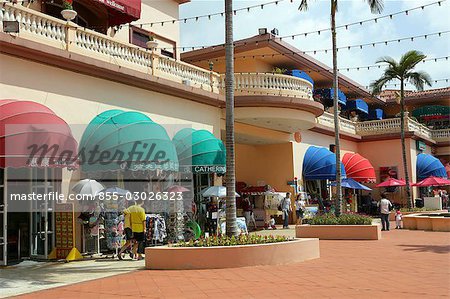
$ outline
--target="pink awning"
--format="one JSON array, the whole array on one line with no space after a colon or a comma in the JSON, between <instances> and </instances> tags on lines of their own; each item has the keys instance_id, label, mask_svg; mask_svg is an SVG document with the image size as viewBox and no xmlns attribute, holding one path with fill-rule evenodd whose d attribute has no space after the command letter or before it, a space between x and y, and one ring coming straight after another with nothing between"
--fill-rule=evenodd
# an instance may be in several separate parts
<instances>
[{"instance_id":1,"label":"pink awning","mask_svg":"<svg viewBox=\"0 0 450 299\"><path fill-rule=\"evenodd\" d=\"M140 19L141 11L141 0L93 0L100 3L104 5L108 8L109 16L109 26L114 26L129 23L136 20Z\"/></svg>"}]
</instances>

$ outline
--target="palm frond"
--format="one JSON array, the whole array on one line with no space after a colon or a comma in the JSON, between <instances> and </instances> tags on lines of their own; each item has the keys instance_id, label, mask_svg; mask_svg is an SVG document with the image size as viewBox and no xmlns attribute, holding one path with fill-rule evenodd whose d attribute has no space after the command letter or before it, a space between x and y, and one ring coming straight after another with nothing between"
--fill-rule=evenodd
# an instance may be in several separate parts
<instances>
[{"instance_id":1,"label":"palm frond","mask_svg":"<svg viewBox=\"0 0 450 299\"><path fill-rule=\"evenodd\" d=\"M301 0L300 4L298 8L298 10L303 11L307 11L308 9L308 0Z\"/></svg>"},{"instance_id":2,"label":"palm frond","mask_svg":"<svg viewBox=\"0 0 450 299\"><path fill-rule=\"evenodd\" d=\"M423 71L418 71L414 72L410 72L405 75L405 79L415 86L417 90L422 91L424 88L425 83L426 85L431 86L432 84L432 80L429 74Z\"/></svg>"},{"instance_id":3,"label":"palm frond","mask_svg":"<svg viewBox=\"0 0 450 299\"><path fill-rule=\"evenodd\" d=\"M372 13L380 14L383 10L384 8L384 4L383 0L367 0L367 2L369 5Z\"/></svg>"},{"instance_id":4,"label":"palm frond","mask_svg":"<svg viewBox=\"0 0 450 299\"><path fill-rule=\"evenodd\" d=\"M412 50L407 52L400 58L399 64L404 71L405 73L412 69L420 62L427 57L420 51Z\"/></svg>"},{"instance_id":5,"label":"palm frond","mask_svg":"<svg viewBox=\"0 0 450 299\"><path fill-rule=\"evenodd\" d=\"M382 77L374 81L370 84L370 88L372 92L373 95L377 95L381 93L383 88L385 84L392 80L397 79L394 77L383 75Z\"/></svg>"},{"instance_id":6,"label":"palm frond","mask_svg":"<svg viewBox=\"0 0 450 299\"><path fill-rule=\"evenodd\" d=\"M392 68L397 68L398 64L392 57L388 56L383 56L385 57L381 57L375 62L378 63L385 63L389 64Z\"/></svg>"}]
</instances>

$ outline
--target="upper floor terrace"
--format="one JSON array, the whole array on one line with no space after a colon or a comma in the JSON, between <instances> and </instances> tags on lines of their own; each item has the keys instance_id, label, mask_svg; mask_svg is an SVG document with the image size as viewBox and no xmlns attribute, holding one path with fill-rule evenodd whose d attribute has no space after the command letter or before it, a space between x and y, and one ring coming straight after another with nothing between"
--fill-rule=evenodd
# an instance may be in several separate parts
<instances>
[{"instance_id":1,"label":"upper floor terrace","mask_svg":"<svg viewBox=\"0 0 450 299\"><path fill-rule=\"evenodd\" d=\"M0 52L63 68L173 95L219 107L224 107L224 75L177 59L168 57L156 49L148 49L109 35L86 28L51 16L42 12L19 5L5 3L0 9L0 21L13 21L18 23L20 33L4 33L0 27ZM323 114L324 106L313 99L313 84L306 79L283 74L266 72L235 73L236 120L243 123L289 132L312 128L318 125L329 127L334 125L331 114ZM377 135L388 132L388 128L394 128L392 133L399 132L399 120L392 119L363 122L352 122L342 118L341 126L342 132L361 136ZM443 141L449 138L448 130L432 130L423 126L409 118L407 127L426 138ZM353 83L348 78L342 77L344 88L352 94L367 98L374 103L379 101ZM318 78L323 87L325 78Z\"/></svg>"},{"instance_id":2,"label":"upper floor terrace","mask_svg":"<svg viewBox=\"0 0 450 299\"><path fill-rule=\"evenodd\" d=\"M164 55L158 48L147 48L127 42L120 38L86 28L71 22L67 22L34 9L16 4L5 3L0 9L0 21L12 21L18 23L19 33L5 33L0 27L0 52L10 55L56 66L62 68L168 94L224 108L224 75ZM306 80L288 75L259 73L251 74L242 74L236 73L236 99L245 94L250 95L245 101L237 102L237 106L244 106L248 107L263 106L282 109L287 108L292 113L287 122L292 122L296 119L306 119L302 113L307 112L306 122L289 125L283 121L283 126L292 131L312 127L316 117L323 112L323 106L312 99L313 85ZM254 100L261 95L269 96L264 102ZM282 111L278 110L280 119L284 119ZM252 119L259 116L250 114Z\"/></svg>"},{"instance_id":3,"label":"upper floor terrace","mask_svg":"<svg viewBox=\"0 0 450 299\"><path fill-rule=\"evenodd\" d=\"M399 136L401 125L401 121L400 117L391 118L379 120L363 121L356 122L339 116L339 122L341 133L348 136L347 137L365 140L384 138L391 136L398 138ZM433 144L446 143L450 140L450 128L444 129L431 129L413 119L406 112L405 114L404 123L405 131L408 135L423 139ZM316 129L328 130L331 132L334 127L334 118L332 114L325 111L322 115L317 118Z\"/></svg>"}]
</instances>

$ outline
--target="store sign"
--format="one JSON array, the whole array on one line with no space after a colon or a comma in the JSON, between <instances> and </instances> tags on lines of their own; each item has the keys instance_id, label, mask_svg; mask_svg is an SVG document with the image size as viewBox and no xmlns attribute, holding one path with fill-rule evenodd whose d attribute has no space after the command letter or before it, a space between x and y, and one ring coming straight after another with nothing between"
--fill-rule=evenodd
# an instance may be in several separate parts
<instances>
[{"instance_id":1,"label":"store sign","mask_svg":"<svg viewBox=\"0 0 450 299\"><path fill-rule=\"evenodd\" d=\"M55 226L56 234L55 232L56 246L56 259L66 259L72 249L75 246L74 241L74 229L73 208L73 204L59 204L56 206L55 219Z\"/></svg>"},{"instance_id":2,"label":"store sign","mask_svg":"<svg viewBox=\"0 0 450 299\"><path fill-rule=\"evenodd\" d=\"M182 172L189 173L191 172L196 174L209 173L225 173L226 171L226 166L214 165L202 165L204 166L199 165L197 166L186 166L182 168Z\"/></svg>"},{"instance_id":3,"label":"store sign","mask_svg":"<svg viewBox=\"0 0 450 299\"><path fill-rule=\"evenodd\" d=\"M425 151L426 149L426 144L422 141L417 140L416 143L416 149L421 151Z\"/></svg>"}]
</instances>

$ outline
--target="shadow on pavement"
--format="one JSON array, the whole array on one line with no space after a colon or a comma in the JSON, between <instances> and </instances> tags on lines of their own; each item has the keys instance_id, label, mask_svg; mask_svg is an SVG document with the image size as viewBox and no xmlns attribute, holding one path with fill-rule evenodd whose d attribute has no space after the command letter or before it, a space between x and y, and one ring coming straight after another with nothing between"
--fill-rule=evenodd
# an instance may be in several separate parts
<instances>
[{"instance_id":1,"label":"shadow on pavement","mask_svg":"<svg viewBox=\"0 0 450 299\"><path fill-rule=\"evenodd\" d=\"M430 252L442 254L446 254L450 253L450 245L397 245L404 248L403 250L407 251L424 252Z\"/></svg>"}]
</instances>

